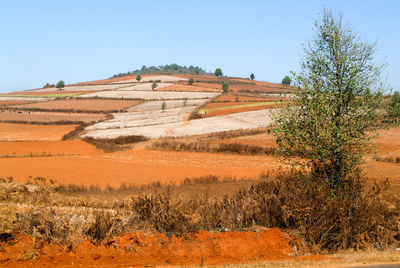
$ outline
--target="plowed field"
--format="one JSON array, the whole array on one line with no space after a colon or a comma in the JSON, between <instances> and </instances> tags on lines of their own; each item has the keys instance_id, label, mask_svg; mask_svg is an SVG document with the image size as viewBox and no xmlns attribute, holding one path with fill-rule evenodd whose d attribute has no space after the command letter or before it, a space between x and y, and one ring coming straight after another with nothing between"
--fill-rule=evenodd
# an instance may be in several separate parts
<instances>
[{"instance_id":1,"label":"plowed field","mask_svg":"<svg viewBox=\"0 0 400 268\"><path fill-rule=\"evenodd\" d=\"M76 125L42 125L20 124L16 124L0 123L0 141L49 141L60 140L66 134L75 129ZM3 166L3 169L8 169L7 166ZM18 145L23 146L23 143Z\"/></svg>"},{"instance_id":2,"label":"plowed field","mask_svg":"<svg viewBox=\"0 0 400 268\"><path fill-rule=\"evenodd\" d=\"M68 100L57 100L40 103L36 103L14 106L20 108L34 108L52 110L56 109L71 110L76 110L99 111L107 111L122 110L126 108L131 107L141 102L132 100L111 100L91 99L87 100L77 99L72 99Z\"/></svg>"},{"instance_id":3,"label":"plowed field","mask_svg":"<svg viewBox=\"0 0 400 268\"><path fill-rule=\"evenodd\" d=\"M47 123L64 121L77 122L89 122L102 120L106 117L104 114L84 113L70 113L48 112L39 112L21 111L16 112L0 112L0 121L4 121L8 122L12 121L31 122L42 122Z\"/></svg>"}]
</instances>

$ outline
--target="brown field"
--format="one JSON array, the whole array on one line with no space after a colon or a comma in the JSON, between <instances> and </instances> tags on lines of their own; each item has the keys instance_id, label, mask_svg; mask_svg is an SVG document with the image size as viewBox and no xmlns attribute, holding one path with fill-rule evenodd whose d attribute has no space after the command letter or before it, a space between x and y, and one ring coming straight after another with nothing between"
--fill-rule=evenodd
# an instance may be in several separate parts
<instances>
[{"instance_id":1,"label":"brown field","mask_svg":"<svg viewBox=\"0 0 400 268\"><path fill-rule=\"evenodd\" d=\"M23 104L32 103L28 101L24 101L8 100L0 100L0 106L5 106L14 105Z\"/></svg>"},{"instance_id":2,"label":"brown field","mask_svg":"<svg viewBox=\"0 0 400 268\"><path fill-rule=\"evenodd\" d=\"M267 98L264 102L269 102L261 105L261 102L210 102L205 105L199 112L202 117L211 117L231 114L236 113L261 110L266 109L271 109L279 107L279 103L274 103L274 101L270 102ZM254 104L256 106L250 106Z\"/></svg>"},{"instance_id":3,"label":"brown field","mask_svg":"<svg viewBox=\"0 0 400 268\"><path fill-rule=\"evenodd\" d=\"M70 122L87 122L98 121L106 118L105 114L83 113L71 113L49 112L41 112L19 111L10 111L6 112L0 112L0 121L7 122L12 122L16 121L25 122L40 122L47 123L67 121Z\"/></svg>"},{"instance_id":4,"label":"brown field","mask_svg":"<svg viewBox=\"0 0 400 268\"><path fill-rule=\"evenodd\" d=\"M22 124L18 124L0 123L0 141L53 141L60 140L66 134L75 129L76 125L40 125ZM3 168L8 169L6 166ZM2 143L2 149L4 144Z\"/></svg>"},{"instance_id":5,"label":"brown field","mask_svg":"<svg viewBox=\"0 0 400 268\"><path fill-rule=\"evenodd\" d=\"M41 92L33 90L34 91L21 91L17 92L7 93L7 95L16 95L33 96L43 96L51 94L48 92ZM57 97L57 95L63 96L67 92L63 91L56 91L58 89L54 89L56 90L50 93L56 97ZM74 91L74 94L78 95L81 94L91 93L94 91Z\"/></svg>"},{"instance_id":6,"label":"brown field","mask_svg":"<svg viewBox=\"0 0 400 268\"><path fill-rule=\"evenodd\" d=\"M136 105L141 102L134 100L113 100L91 99L87 100L77 99L71 99L67 100L57 100L39 103L35 103L15 106L15 107L20 108L27 108L31 109L33 108L51 110L55 110L59 109L66 110L95 111L109 111L122 110Z\"/></svg>"},{"instance_id":7,"label":"brown field","mask_svg":"<svg viewBox=\"0 0 400 268\"><path fill-rule=\"evenodd\" d=\"M277 98L265 97L251 96L241 95L237 95L230 93L224 93L226 94L222 94L213 100L213 102L237 102L235 101L242 102L253 102L274 101L278 101L281 99Z\"/></svg>"}]
</instances>

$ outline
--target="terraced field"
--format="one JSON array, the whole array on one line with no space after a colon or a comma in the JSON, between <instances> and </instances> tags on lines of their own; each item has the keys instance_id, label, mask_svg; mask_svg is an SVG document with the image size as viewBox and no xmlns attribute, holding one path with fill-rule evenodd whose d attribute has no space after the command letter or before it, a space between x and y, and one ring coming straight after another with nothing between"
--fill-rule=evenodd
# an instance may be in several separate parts
<instances>
[{"instance_id":1,"label":"terraced field","mask_svg":"<svg viewBox=\"0 0 400 268\"><path fill-rule=\"evenodd\" d=\"M190 99L203 99L208 98L210 99L219 95L218 93L206 92L180 92L158 91L133 91L117 90L112 91L105 91L81 95L80 98L91 98L95 97L104 98L132 99L147 100L163 100Z\"/></svg>"}]
</instances>

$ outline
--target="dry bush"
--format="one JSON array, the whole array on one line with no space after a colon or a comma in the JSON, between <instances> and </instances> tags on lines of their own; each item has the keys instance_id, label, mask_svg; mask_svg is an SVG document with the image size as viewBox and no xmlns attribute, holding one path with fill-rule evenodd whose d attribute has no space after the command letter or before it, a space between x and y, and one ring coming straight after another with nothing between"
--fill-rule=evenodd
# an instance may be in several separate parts
<instances>
[{"instance_id":1,"label":"dry bush","mask_svg":"<svg viewBox=\"0 0 400 268\"><path fill-rule=\"evenodd\" d=\"M209 142L202 141L184 142L171 139L165 139L163 140L157 141L152 144L152 149L176 151L204 152L219 153L230 153L252 155L272 155L276 152L274 147L264 147L256 145L251 145L236 143L226 143L212 144Z\"/></svg>"},{"instance_id":2,"label":"dry bush","mask_svg":"<svg viewBox=\"0 0 400 268\"><path fill-rule=\"evenodd\" d=\"M112 213L108 211L101 210L99 211L95 211L91 218L88 220L84 229L84 235L91 240L96 240L97 244L98 243L104 240L120 234L124 232L124 226L122 218L116 213Z\"/></svg>"},{"instance_id":3,"label":"dry bush","mask_svg":"<svg viewBox=\"0 0 400 268\"><path fill-rule=\"evenodd\" d=\"M124 149L124 145L140 142L149 140L145 137L140 135L132 135L130 136L121 136L116 138L110 139L100 139L89 137L85 137L83 140L86 142L96 146L97 149L101 149L105 152L112 152Z\"/></svg>"},{"instance_id":4,"label":"dry bush","mask_svg":"<svg viewBox=\"0 0 400 268\"><path fill-rule=\"evenodd\" d=\"M83 132L86 127L92 124L93 123L83 123L79 125L76 128L70 132L66 134L62 137L62 140L72 140L78 138L81 133Z\"/></svg>"},{"instance_id":5,"label":"dry bush","mask_svg":"<svg viewBox=\"0 0 400 268\"><path fill-rule=\"evenodd\" d=\"M388 157L376 156L375 155L374 160L382 162L396 163L400 163L400 156L395 157L395 156Z\"/></svg>"}]
</instances>

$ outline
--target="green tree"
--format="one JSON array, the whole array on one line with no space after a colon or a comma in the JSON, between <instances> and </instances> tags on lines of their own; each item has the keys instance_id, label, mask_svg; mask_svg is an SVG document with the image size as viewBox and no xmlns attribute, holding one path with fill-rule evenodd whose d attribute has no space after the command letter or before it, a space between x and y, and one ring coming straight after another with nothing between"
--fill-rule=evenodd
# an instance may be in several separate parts
<instances>
[{"instance_id":1,"label":"green tree","mask_svg":"<svg viewBox=\"0 0 400 268\"><path fill-rule=\"evenodd\" d=\"M63 87L64 89L65 85L65 84L63 80L61 80L57 83L56 88L59 88L57 89L62 90Z\"/></svg>"},{"instance_id":2,"label":"green tree","mask_svg":"<svg viewBox=\"0 0 400 268\"><path fill-rule=\"evenodd\" d=\"M156 89L158 85L156 81L153 82L151 88L152 86L152 90L155 90Z\"/></svg>"},{"instance_id":3,"label":"green tree","mask_svg":"<svg viewBox=\"0 0 400 268\"><path fill-rule=\"evenodd\" d=\"M136 79L139 83L140 81L142 78L142 77L139 73L136 77Z\"/></svg>"},{"instance_id":4,"label":"green tree","mask_svg":"<svg viewBox=\"0 0 400 268\"><path fill-rule=\"evenodd\" d=\"M390 117L393 119L398 120L400 116L400 94L397 90L391 97L389 102L386 108L389 118Z\"/></svg>"},{"instance_id":5,"label":"green tree","mask_svg":"<svg viewBox=\"0 0 400 268\"><path fill-rule=\"evenodd\" d=\"M226 82L225 81L222 85L223 92L226 93L227 93L229 88L229 84Z\"/></svg>"},{"instance_id":6,"label":"green tree","mask_svg":"<svg viewBox=\"0 0 400 268\"><path fill-rule=\"evenodd\" d=\"M219 68L216 69L214 74L218 77L222 76L223 74L221 69Z\"/></svg>"},{"instance_id":7,"label":"green tree","mask_svg":"<svg viewBox=\"0 0 400 268\"><path fill-rule=\"evenodd\" d=\"M188 81L189 86L190 85L193 85L194 81L191 77Z\"/></svg>"},{"instance_id":8,"label":"green tree","mask_svg":"<svg viewBox=\"0 0 400 268\"><path fill-rule=\"evenodd\" d=\"M292 82L289 76L285 76L282 80L282 82L281 83L287 86L289 86L291 83Z\"/></svg>"},{"instance_id":9,"label":"green tree","mask_svg":"<svg viewBox=\"0 0 400 268\"><path fill-rule=\"evenodd\" d=\"M166 111L165 110L167 106L166 102L163 102L161 106L162 111Z\"/></svg>"},{"instance_id":10,"label":"green tree","mask_svg":"<svg viewBox=\"0 0 400 268\"><path fill-rule=\"evenodd\" d=\"M333 194L337 193L358 169L365 152L371 149L371 140L375 135L368 135L367 131L373 131L377 126L373 123L376 119L375 112L381 100L376 94L371 94L372 89L381 89L380 75L384 65L376 65L373 60L373 56L376 50L376 45L365 42L348 26L342 26L341 17L334 17L329 10L325 10L321 21L315 22L315 35L311 42L303 48L305 54L301 66L301 71L298 75L293 72L296 88L288 105L275 113L274 119L276 127L274 131L278 143L277 153L284 159L293 165L307 167L313 176L328 184Z\"/></svg>"},{"instance_id":11,"label":"green tree","mask_svg":"<svg viewBox=\"0 0 400 268\"><path fill-rule=\"evenodd\" d=\"M250 75L250 79L253 80L255 79L255 76L252 72Z\"/></svg>"}]
</instances>

